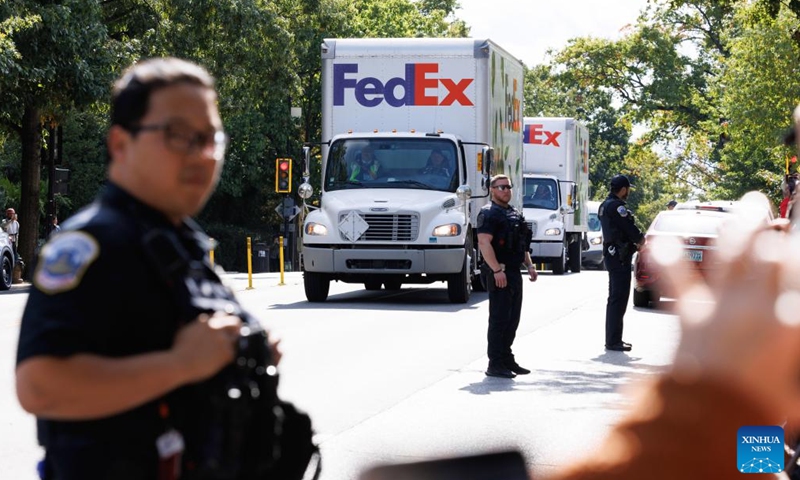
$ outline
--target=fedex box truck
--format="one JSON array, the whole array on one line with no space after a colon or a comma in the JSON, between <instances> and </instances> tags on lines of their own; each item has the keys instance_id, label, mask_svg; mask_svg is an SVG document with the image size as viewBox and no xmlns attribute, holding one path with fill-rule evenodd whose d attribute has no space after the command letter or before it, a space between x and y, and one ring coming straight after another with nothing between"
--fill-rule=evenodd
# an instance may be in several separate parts
<instances>
[{"instance_id":1,"label":"fedex box truck","mask_svg":"<svg viewBox=\"0 0 800 480\"><path fill-rule=\"evenodd\" d=\"M489 176L504 172L515 185L521 184L523 65L489 40L461 39L326 39L322 46L322 177L319 208L311 210L304 221L302 258L305 292L309 301L326 301L331 281L363 284L367 290L397 290L403 285L445 281L450 302L467 303L472 289L481 289L479 270L481 261L475 229L478 210L489 202ZM300 186L300 196L307 199L314 189L307 182ZM520 190L511 202L521 207ZM311 147L305 147L307 173Z\"/></svg>"},{"instance_id":2,"label":"fedex box truck","mask_svg":"<svg viewBox=\"0 0 800 480\"><path fill-rule=\"evenodd\" d=\"M560 275L569 269L574 273L580 272L582 251L588 247L585 239L588 225L589 137L586 127L572 118L525 117L524 122L524 190L523 213L533 232L530 254L534 262L551 264L553 274Z\"/></svg>"}]
</instances>

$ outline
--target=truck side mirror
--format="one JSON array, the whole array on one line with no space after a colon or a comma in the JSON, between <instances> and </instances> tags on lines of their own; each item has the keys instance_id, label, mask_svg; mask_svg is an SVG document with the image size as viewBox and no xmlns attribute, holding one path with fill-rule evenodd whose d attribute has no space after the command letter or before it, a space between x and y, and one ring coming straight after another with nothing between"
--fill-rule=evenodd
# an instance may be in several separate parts
<instances>
[{"instance_id":1,"label":"truck side mirror","mask_svg":"<svg viewBox=\"0 0 800 480\"><path fill-rule=\"evenodd\" d=\"M303 151L304 166L303 179L303 183L299 186L298 193L304 202L313 195L313 187L308 183L310 178L310 158L311 146L303 146L302 153Z\"/></svg>"},{"instance_id":2,"label":"truck side mirror","mask_svg":"<svg viewBox=\"0 0 800 480\"><path fill-rule=\"evenodd\" d=\"M577 208L578 204L578 189L577 184L573 184L572 187L572 204L571 206L573 210Z\"/></svg>"},{"instance_id":3,"label":"truck side mirror","mask_svg":"<svg viewBox=\"0 0 800 480\"><path fill-rule=\"evenodd\" d=\"M310 157L311 147L306 145L302 148L304 163L304 167L303 176L306 182L310 176Z\"/></svg>"},{"instance_id":4,"label":"truck side mirror","mask_svg":"<svg viewBox=\"0 0 800 480\"><path fill-rule=\"evenodd\" d=\"M490 174L492 168L493 160L493 155L494 149L488 146L483 146L481 151L482 163L482 173L484 178L483 180L484 188L488 191L490 188L491 177Z\"/></svg>"},{"instance_id":5,"label":"truck side mirror","mask_svg":"<svg viewBox=\"0 0 800 480\"><path fill-rule=\"evenodd\" d=\"M493 155L494 149L488 146L484 146L482 149L483 167L483 171L484 175L489 175L492 170L493 160Z\"/></svg>"}]
</instances>

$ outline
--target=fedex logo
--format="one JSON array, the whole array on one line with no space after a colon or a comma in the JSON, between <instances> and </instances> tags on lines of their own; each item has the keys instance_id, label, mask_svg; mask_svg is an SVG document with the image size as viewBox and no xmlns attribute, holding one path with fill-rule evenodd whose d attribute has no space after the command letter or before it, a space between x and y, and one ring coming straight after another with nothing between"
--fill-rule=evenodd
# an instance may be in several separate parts
<instances>
[{"instance_id":1,"label":"fedex logo","mask_svg":"<svg viewBox=\"0 0 800 480\"><path fill-rule=\"evenodd\" d=\"M349 89L353 90L357 102L366 107L376 107L384 101L392 107L411 106L451 106L457 103L463 106L474 106L464 90L475 80L467 78L456 81L449 78L439 78L434 75L439 72L439 63L413 63L405 64L405 78L395 77L384 82L374 77L357 78L359 64L341 64L333 65L333 106L343 106L345 102L345 92ZM438 89L440 85L446 89L447 95L440 100L438 93L430 95L428 90Z\"/></svg>"},{"instance_id":2,"label":"fedex logo","mask_svg":"<svg viewBox=\"0 0 800 480\"><path fill-rule=\"evenodd\" d=\"M562 132L556 131L548 131L543 129L543 124L532 124L524 126L524 143L540 145L552 145L559 148L558 138Z\"/></svg>"}]
</instances>

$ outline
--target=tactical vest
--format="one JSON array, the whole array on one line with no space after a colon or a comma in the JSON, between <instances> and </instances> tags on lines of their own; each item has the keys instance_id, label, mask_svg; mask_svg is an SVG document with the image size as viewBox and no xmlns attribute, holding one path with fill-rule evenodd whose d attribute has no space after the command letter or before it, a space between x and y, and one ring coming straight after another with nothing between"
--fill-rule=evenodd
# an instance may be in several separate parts
<instances>
[{"instance_id":1,"label":"tactical vest","mask_svg":"<svg viewBox=\"0 0 800 480\"><path fill-rule=\"evenodd\" d=\"M164 283L172 292L181 312L180 325L192 321L200 314L220 311L240 317L244 323L238 343L235 361L207 381L181 388L173 394L182 399L177 409L169 409L171 417L164 418L166 423L177 426L185 438L186 449L184 456L182 480L254 480L301 479L314 455L318 456L318 448L313 444L311 422L308 416L299 412L290 404L281 401L277 394L278 378L265 332L258 321L246 312L208 264L191 256L174 230L146 228L142 242L146 253ZM321 464L318 460L316 478Z\"/></svg>"}]
</instances>

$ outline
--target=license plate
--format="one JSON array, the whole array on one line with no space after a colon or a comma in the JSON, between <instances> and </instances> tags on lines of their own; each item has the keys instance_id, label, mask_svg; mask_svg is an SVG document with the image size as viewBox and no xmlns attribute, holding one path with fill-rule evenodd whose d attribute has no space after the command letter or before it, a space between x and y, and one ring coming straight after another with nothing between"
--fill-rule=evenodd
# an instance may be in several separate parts
<instances>
[{"instance_id":1,"label":"license plate","mask_svg":"<svg viewBox=\"0 0 800 480\"><path fill-rule=\"evenodd\" d=\"M700 250L685 250L684 253L686 259L693 262L702 262L703 260L703 252Z\"/></svg>"}]
</instances>

